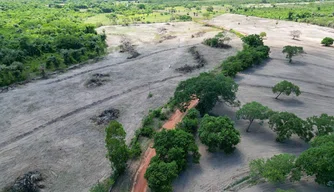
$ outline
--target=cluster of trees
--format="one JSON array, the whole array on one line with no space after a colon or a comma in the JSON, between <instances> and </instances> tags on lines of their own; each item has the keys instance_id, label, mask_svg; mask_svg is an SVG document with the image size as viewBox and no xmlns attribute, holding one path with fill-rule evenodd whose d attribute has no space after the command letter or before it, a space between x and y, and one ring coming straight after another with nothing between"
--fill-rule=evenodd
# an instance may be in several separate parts
<instances>
[{"instance_id":1,"label":"cluster of trees","mask_svg":"<svg viewBox=\"0 0 334 192\"><path fill-rule=\"evenodd\" d=\"M288 20L292 21L309 23L319 25L321 26L334 27L334 23L333 18L334 14L333 11L334 3L330 2L326 2L321 4L303 4L297 5L299 4L293 5L274 5L270 7L254 7L256 6L248 7L243 7L239 5L231 10L232 12L246 15L267 18L283 20Z\"/></svg>"},{"instance_id":2,"label":"cluster of trees","mask_svg":"<svg viewBox=\"0 0 334 192\"><path fill-rule=\"evenodd\" d=\"M172 181L186 168L187 164L187 159L190 154L194 163L199 163L200 154L199 154L197 145L196 145L194 137L192 134L180 129L167 130L163 129L163 130L155 134L153 147L156 151L156 156L152 158L149 166L144 175L148 182L149 187L154 191L164 192L168 192L172 191Z\"/></svg>"},{"instance_id":3,"label":"cluster of trees","mask_svg":"<svg viewBox=\"0 0 334 192\"><path fill-rule=\"evenodd\" d=\"M106 43L105 44L106 34L97 34L94 26L83 23L83 19L89 14L85 13L78 13L72 10L63 8L52 8L37 4L33 1L28 3L11 2L3 3L8 6L0 6L1 9L0 14L1 19L0 24L0 86L4 86L9 85L15 82L22 81L36 74L43 73L47 70L51 71L67 67L67 66L94 58L105 53Z\"/></svg>"},{"instance_id":4,"label":"cluster of trees","mask_svg":"<svg viewBox=\"0 0 334 192\"><path fill-rule=\"evenodd\" d=\"M218 48L227 48L231 47L227 44L230 42L231 38L226 36L226 33L222 32L220 32L212 38L210 38L204 39L203 44L204 44L211 47Z\"/></svg>"},{"instance_id":5,"label":"cluster of trees","mask_svg":"<svg viewBox=\"0 0 334 192\"><path fill-rule=\"evenodd\" d=\"M333 166L334 158L334 134L329 135L315 137L311 142L311 147L305 151L301 153L299 157L295 157L294 155L284 154L276 155L269 159L261 159L253 160L250 164L250 174L253 179L257 180L262 178L270 182L276 183L279 182L283 182L288 179L291 181L299 181L303 175L314 176L316 182L322 185L325 185L329 187L334 188L334 164Z\"/></svg>"},{"instance_id":6,"label":"cluster of trees","mask_svg":"<svg viewBox=\"0 0 334 192\"><path fill-rule=\"evenodd\" d=\"M253 101L242 106L236 113L237 119L241 119L248 120L249 124L246 130L248 132L253 121L256 120L267 120L270 127L277 135L276 141L282 142L290 138L294 134L298 135L302 139L307 142L311 140L315 135L320 136L331 134L334 132L334 117L326 114L321 114L320 116L316 116L308 117L305 121L292 113L286 112L276 112L261 104L257 102Z\"/></svg>"},{"instance_id":7,"label":"cluster of trees","mask_svg":"<svg viewBox=\"0 0 334 192\"><path fill-rule=\"evenodd\" d=\"M233 77L239 72L249 68L253 66L253 65L257 65L261 64L261 62L269 57L270 48L268 46L264 46L263 41L263 40L259 35L253 34L255 35L249 35L242 38L243 43L244 41L244 46L243 50L238 52L237 55L233 56L230 57L223 62L222 65L223 74L227 76Z\"/></svg>"}]
</instances>

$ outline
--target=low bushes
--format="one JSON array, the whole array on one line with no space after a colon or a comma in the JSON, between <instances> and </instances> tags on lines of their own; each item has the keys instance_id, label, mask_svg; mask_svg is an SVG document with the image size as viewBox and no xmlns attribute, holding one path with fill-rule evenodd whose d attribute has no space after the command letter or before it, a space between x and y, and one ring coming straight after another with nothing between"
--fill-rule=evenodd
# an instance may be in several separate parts
<instances>
[{"instance_id":1,"label":"low bushes","mask_svg":"<svg viewBox=\"0 0 334 192\"><path fill-rule=\"evenodd\" d=\"M225 35L226 34L221 32L216 35L214 36L216 37L204 39L203 44L204 44L211 47L218 48L229 48L232 46L228 45L228 44L231 39L230 37L226 37Z\"/></svg>"},{"instance_id":2,"label":"low bushes","mask_svg":"<svg viewBox=\"0 0 334 192\"><path fill-rule=\"evenodd\" d=\"M333 45L334 39L329 37L325 37L321 42L321 44L323 44L325 46L329 46Z\"/></svg>"},{"instance_id":3,"label":"low bushes","mask_svg":"<svg viewBox=\"0 0 334 192\"><path fill-rule=\"evenodd\" d=\"M261 64L261 62L269 57L269 53L270 49L268 46L261 46L257 47L246 47L241 51L238 52L237 55L229 57L229 58L225 60L222 64L222 70L223 74L227 76L234 77L239 72L247 69L253 66L253 65L257 65Z\"/></svg>"}]
</instances>

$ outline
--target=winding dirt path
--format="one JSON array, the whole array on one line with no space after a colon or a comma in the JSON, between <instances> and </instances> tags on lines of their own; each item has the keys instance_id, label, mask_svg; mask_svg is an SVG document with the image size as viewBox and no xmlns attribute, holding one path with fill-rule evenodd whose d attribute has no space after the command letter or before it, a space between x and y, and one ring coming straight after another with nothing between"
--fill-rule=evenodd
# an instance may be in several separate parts
<instances>
[{"instance_id":1,"label":"winding dirt path","mask_svg":"<svg viewBox=\"0 0 334 192\"><path fill-rule=\"evenodd\" d=\"M152 148L152 143L151 146L146 150L145 155L137 172L134 180L133 187L131 191L134 192L146 192L148 186L147 183L146 178L145 180L144 176L151 160L156 154L156 152L154 148ZM164 124L162 128L169 129L174 129L177 123L181 122L181 121L186 113L187 112L182 113L181 111L177 110L176 110L169 120ZM193 100L188 107L188 109L190 109L194 107L198 104L198 100Z\"/></svg>"}]
</instances>

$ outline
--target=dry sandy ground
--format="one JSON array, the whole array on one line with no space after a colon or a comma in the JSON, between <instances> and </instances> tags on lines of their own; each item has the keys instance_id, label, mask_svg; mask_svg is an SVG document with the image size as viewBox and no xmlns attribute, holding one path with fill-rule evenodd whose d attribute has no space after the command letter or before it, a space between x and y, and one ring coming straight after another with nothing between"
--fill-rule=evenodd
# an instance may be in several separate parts
<instances>
[{"instance_id":1,"label":"dry sandy ground","mask_svg":"<svg viewBox=\"0 0 334 192\"><path fill-rule=\"evenodd\" d=\"M235 38L231 43L234 47L228 50L214 49L199 44L205 37L212 36L218 32L214 29L204 27L191 23L178 23L171 25L157 24L126 27L119 26L109 27L104 27L109 39L108 43L112 47L117 45L118 34L124 34L132 39L141 55L135 59L127 60L127 54L114 53L109 55L102 61L76 69L49 79L30 83L0 95L0 187L3 187L25 172L36 169L41 171L46 177L44 191L75 192L88 191L90 187L100 179L106 177L110 174L110 166L108 161L105 157L104 129L93 124L90 118L111 107L119 109L120 113L119 121L123 124L127 134L127 143L132 138L136 129L140 127L140 122L149 109L153 109L166 103L173 93L176 86L180 81L196 75L201 72L210 70L219 64L223 59L236 53L237 48L241 47L240 39ZM204 68L185 75L174 71L175 68L185 65L195 65L196 62L187 50L191 45L196 45L199 52L204 55L208 62ZM105 73L110 74L111 81L103 86L95 88L85 88L84 83L95 73ZM163 26L168 29L169 33L179 37L156 44L157 28ZM191 35L202 30L207 31L204 37L191 39ZM153 93L153 97L148 99L149 92Z\"/></svg>"},{"instance_id":2,"label":"dry sandy ground","mask_svg":"<svg viewBox=\"0 0 334 192\"><path fill-rule=\"evenodd\" d=\"M270 60L261 66L240 73L235 79L239 85L238 98L242 103L257 101L277 111L286 111L293 112L303 118L324 113L334 115L334 47L322 47L319 42L326 36L330 37L334 35L334 29L327 28L304 24L291 22L280 21L276 28L276 20L263 19L252 17L248 17L238 15L226 14L213 19L211 24L232 28L245 33L251 34L255 33L266 32L268 37L265 42L271 49ZM241 131L241 142L234 153L230 155L226 155L221 153L208 153L203 145L200 144L200 151L202 155L199 165L193 165L184 172L174 183L174 188L176 192L223 191L226 186L241 177L247 175L249 161L256 158L265 158L281 153L291 153L297 155L308 147L305 143L296 138L290 140L284 144L276 143L274 133L268 128L267 124L261 125L257 123L253 124L250 133L246 133L245 130L248 122L240 120L236 122L236 127ZM238 191L253 192L257 192L264 191L271 192L278 188L293 188L297 191L303 192L320 191L333 191L317 185L312 182L303 181L302 183L279 185L263 184L241 189ZM292 96L288 97L284 96L279 100L275 100L270 88L280 81L286 79L300 86L302 93L299 97ZM293 64L289 64L282 53L282 48L286 45L290 45L303 46L307 54L293 58ZM229 116L235 121L235 110L221 104L212 111L216 114ZM303 33L299 41L292 40L288 33L292 30L301 30Z\"/></svg>"}]
</instances>

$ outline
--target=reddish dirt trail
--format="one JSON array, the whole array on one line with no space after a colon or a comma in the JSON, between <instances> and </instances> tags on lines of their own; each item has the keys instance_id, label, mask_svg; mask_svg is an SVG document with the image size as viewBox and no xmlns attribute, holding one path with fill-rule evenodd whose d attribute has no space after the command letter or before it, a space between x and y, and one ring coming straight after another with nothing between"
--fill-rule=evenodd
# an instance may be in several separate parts
<instances>
[{"instance_id":1,"label":"reddish dirt trail","mask_svg":"<svg viewBox=\"0 0 334 192\"><path fill-rule=\"evenodd\" d=\"M145 153L145 155L137 172L135 176L132 192L146 192L148 186L147 183L146 179L144 177L146 171L152 158L156 155L156 152L154 148L150 147L149 147ZM170 118L163 126L163 128L168 129L174 129L177 123L179 123L182 119L186 113L182 113L181 111L177 110L175 112ZM190 109L196 106L198 102L198 100L193 100L188 107L188 109Z\"/></svg>"}]
</instances>

